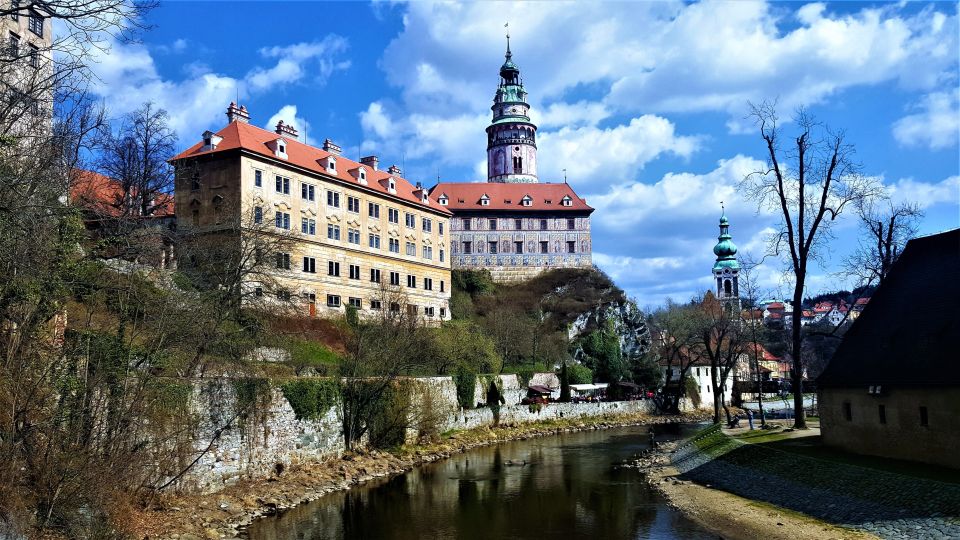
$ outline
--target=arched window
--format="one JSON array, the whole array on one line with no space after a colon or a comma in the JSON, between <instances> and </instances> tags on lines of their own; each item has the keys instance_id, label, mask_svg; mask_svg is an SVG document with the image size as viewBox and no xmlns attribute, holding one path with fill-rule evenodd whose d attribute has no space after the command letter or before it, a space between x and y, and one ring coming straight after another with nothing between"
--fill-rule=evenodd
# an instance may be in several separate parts
<instances>
[{"instance_id":1,"label":"arched window","mask_svg":"<svg viewBox=\"0 0 960 540\"><path fill-rule=\"evenodd\" d=\"M729 280L724 280L724 294L729 297L732 293L732 288L731 281Z\"/></svg>"},{"instance_id":2,"label":"arched window","mask_svg":"<svg viewBox=\"0 0 960 540\"><path fill-rule=\"evenodd\" d=\"M512 171L516 174L522 173L522 157L520 156L514 156L513 159L513 163L514 171Z\"/></svg>"}]
</instances>

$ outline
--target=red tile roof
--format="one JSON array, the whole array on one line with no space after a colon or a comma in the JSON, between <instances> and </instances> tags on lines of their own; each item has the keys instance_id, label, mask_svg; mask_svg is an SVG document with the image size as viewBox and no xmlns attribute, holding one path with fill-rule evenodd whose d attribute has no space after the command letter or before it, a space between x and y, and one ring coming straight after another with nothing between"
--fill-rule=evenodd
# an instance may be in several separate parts
<instances>
[{"instance_id":1,"label":"red tile roof","mask_svg":"<svg viewBox=\"0 0 960 540\"><path fill-rule=\"evenodd\" d=\"M466 210L554 211L592 212L593 208L587 205L585 200L577 195L568 183L439 183L430 190L432 197L439 201L445 194L448 200L447 208L453 211ZM489 199L489 204L484 206L480 200L486 195ZM564 197L569 197L571 206L563 206ZM523 199L528 196L531 200L529 206L523 205Z\"/></svg>"},{"instance_id":2,"label":"red tile roof","mask_svg":"<svg viewBox=\"0 0 960 540\"><path fill-rule=\"evenodd\" d=\"M103 217L118 217L123 215L124 201L124 195L123 188L119 181L96 172L80 169L74 169L71 176L70 197L72 204L93 212ZM159 194L154 202L155 208L153 213L150 217L166 217L175 215L174 198L166 194Z\"/></svg>"},{"instance_id":3,"label":"red tile roof","mask_svg":"<svg viewBox=\"0 0 960 540\"><path fill-rule=\"evenodd\" d=\"M767 305L767 309L784 309L785 307L783 303L781 302L773 302Z\"/></svg>"},{"instance_id":4,"label":"red tile roof","mask_svg":"<svg viewBox=\"0 0 960 540\"><path fill-rule=\"evenodd\" d=\"M865 305L870 301L870 297L864 297L856 300L855 305Z\"/></svg>"},{"instance_id":5,"label":"red tile roof","mask_svg":"<svg viewBox=\"0 0 960 540\"><path fill-rule=\"evenodd\" d=\"M200 141L170 160L172 161L217 153L231 150L242 149L305 169L317 174L381 193L389 198L397 198L421 207L426 207L436 212L449 215L449 211L430 198L426 204L421 201L420 191L406 179L383 170L375 171L370 167L313 146L302 143L291 137L285 135L287 159L277 158L273 150L266 145L282 137L274 132L243 122L234 121L215 133L222 138L215 149L202 151L204 142ZM367 170L367 185L360 184L357 178L350 172L362 166ZM326 158L332 155L336 158L336 174L329 173L326 164ZM388 192L387 181L392 176L396 182L396 195Z\"/></svg>"}]
</instances>

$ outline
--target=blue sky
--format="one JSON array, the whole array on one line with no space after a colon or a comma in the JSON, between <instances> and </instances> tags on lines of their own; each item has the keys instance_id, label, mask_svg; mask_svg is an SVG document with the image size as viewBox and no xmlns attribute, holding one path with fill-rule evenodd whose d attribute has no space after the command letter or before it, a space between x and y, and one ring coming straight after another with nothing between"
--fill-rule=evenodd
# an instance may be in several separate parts
<instances>
[{"instance_id":1,"label":"blue sky","mask_svg":"<svg viewBox=\"0 0 960 540\"><path fill-rule=\"evenodd\" d=\"M593 221L595 262L644 306L660 304L667 296L681 301L709 287L720 199L726 202L736 244L759 258L776 219L737 193L737 181L763 163L763 147L753 126L744 119L748 100L776 99L785 116L801 105L832 126L845 129L865 173L882 179L894 199L916 201L926 209L921 234L960 226L958 16L956 3L784 3L740 2L576 3L554 2L453 4L376 2L366 3L168 2L151 13L138 44L116 44L98 58L96 91L117 116L150 99L169 111L183 148L198 140L203 130L223 127L225 106L239 94L256 124L293 123L315 143L330 137L351 157L376 153L384 164L400 164L411 181L475 181L484 179L485 129L504 49L504 23L510 21L514 59L521 68L538 126L540 181L561 181L564 167L573 186L596 210ZM824 266L810 285L810 294L845 284L833 272L856 243L856 224L849 216L838 221ZM769 259L759 274L764 291L786 294L781 263Z\"/></svg>"}]
</instances>

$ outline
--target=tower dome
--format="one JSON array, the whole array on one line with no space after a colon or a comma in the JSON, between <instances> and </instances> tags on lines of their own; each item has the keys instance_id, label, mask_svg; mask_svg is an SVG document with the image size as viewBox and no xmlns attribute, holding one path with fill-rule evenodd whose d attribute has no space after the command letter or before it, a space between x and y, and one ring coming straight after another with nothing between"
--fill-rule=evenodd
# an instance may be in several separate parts
<instances>
[{"instance_id":1,"label":"tower dome","mask_svg":"<svg viewBox=\"0 0 960 540\"><path fill-rule=\"evenodd\" d=\"M739 264L736 259L737 247L732 240L732 236L729 233L729 222L725 214L720 217L720 234L718 238L718 242L713 249L713 251L717 258L713 268L714 271L726 269L739 270Z\"/></svg>"},{"instance_id":2,"label":"tower dome","mask_svg":"<svg viewBox=\"0 0 960 540\"><path fill-rule=\"evenodd\" d=\"M488 182L503 183L538 183L536 134L537 126L531 122L529 115L529 106L519 67L513 62L508 35L505 59L499 71L500 79L491 108L492 114L491 124L487 127L488 145L487 150Z\"/></svg>"}]
</instances>

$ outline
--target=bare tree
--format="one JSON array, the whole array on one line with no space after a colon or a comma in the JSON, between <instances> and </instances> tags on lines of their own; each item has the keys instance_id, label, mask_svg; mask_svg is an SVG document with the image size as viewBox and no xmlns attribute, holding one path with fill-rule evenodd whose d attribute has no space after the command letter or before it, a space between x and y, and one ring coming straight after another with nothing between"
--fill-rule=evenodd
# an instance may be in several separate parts
<instances>
[{"instance_id":1,"label":"bare tree","mask_svg":"<svg viewBox=\"0 0 960 540\"><path fill-rule=\"evenodd\" d=\"M762 319L758 321L754 316L755 308L751 308L742 312L744 330L747 344L747 359L751 364L750 369L755 379L761 427L766 427L763 405L763 379L760 367L761 352L763 348L760 342L760 333L757 325L762 324ZM754 271L760 265L749 256L741 254L740 258L739 288L742 296L750 300L752 304L756 302L760 295L756 276ZM803 309L799 306L794 306L794 317L800 317Z\"/></svg>"},{"instance_id":2,"label":"bare tree","mask_svg":"<svg viewBox=\"0 0 960 540\"><path fill-rule=\"evenodd\" d=\"M757 124L767 152L767 167L745 177L740 188L763 208L775 211L780 216L780 228L770 246L772 255L785 255L794 283L793 306L801 306L810 262L819 258L831 237L831 224L847 209L875 198L881 191L877 181L861 174L859 165L854 161L854 147L847 142L843 131L835 132L818 122L802 108L798 110L793 120L796 126L796 135L786 143L781 139L782 131L773 103L762 103L758 105L751 104L751 115ZM791 326L792 378L794 392L795 428L806 428L803 405L803 376L801 317L793 317Z\"/></svg>"},{"instance_id":3,"label":"bare tree","mask_svg":"<svg viewBox=\"0 0 960 540\"><path fill-rule=\"evenodd\" d=\"M714 423L720 423L720 410L723 409L728 423L731 419L725 397L726 383L741 355L747 351L747 341L738 307L734 304L721 302L709 291L703 298L695 301L699 312L699 325L698 348L710 362L711 382L713 389Z\"/></svg>"},{"instance_id":4,"label":"bare tree","mask_svg":"<svg viewBox=\"0 0 960 540\"><path fill-rule=\"evenodd\" d=\"M924 215L918 204L912 203L903 203L895 204L887 200L881 201L863 200L857 207L861 228L863 232L857 250L851 255L846 264L848 274L856 277L862 285L881 285L909 239L917 234L917 221Z\"/></svg>"},{"instance_id":5,"label":"bare tree","mask_svg":"<svg viewBox=\"0 0 960 540\"><path fill-rule=\"evenodd\" d=\"M699 347L701 317L694 303L678 304L668 299L667 304L650 315L650 323L654 330L653 348L666 372L663 389L656 399L659 409L678 414L680 399L685 395L687 374L692 365L703 358L702 351Z\"/></svg>"}]
</instances>

